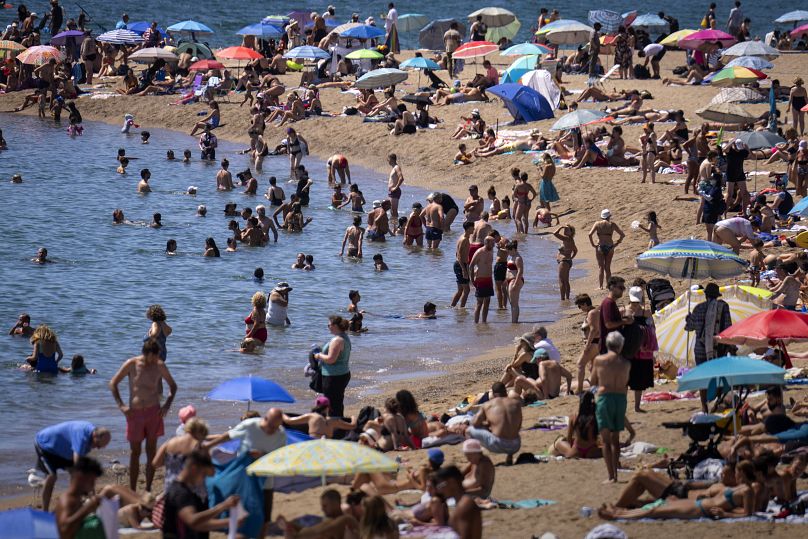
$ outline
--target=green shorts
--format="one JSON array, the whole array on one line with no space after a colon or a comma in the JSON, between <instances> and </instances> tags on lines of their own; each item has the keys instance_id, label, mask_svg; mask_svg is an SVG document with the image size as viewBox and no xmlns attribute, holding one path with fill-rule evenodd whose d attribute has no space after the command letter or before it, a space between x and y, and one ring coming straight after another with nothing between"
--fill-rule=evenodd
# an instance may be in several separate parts
<instances>
[{"instance_id":1,"label":"green shorts","mask_svg":"<svg viewBox=\"0 0 808 539\"><path fill-rule=\"evenodd\" d=\"M627 395L624 393L605 393L597 396L596 403L596 418L599 430L608 430L614 432L619 432L624 430L625 417L627 406Z\"/></svg>"}]
</instances>

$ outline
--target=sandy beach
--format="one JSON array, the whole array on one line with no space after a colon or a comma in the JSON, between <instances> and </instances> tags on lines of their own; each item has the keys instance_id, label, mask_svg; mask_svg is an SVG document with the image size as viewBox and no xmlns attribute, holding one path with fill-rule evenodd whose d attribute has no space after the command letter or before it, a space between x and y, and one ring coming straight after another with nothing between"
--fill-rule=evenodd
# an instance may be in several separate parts
<instances>
[{"instance_id":1,"label":"sandy beach","mask_svg":"<svg viewBox=\"0 0 808 539\"><path fill-rule=\"evenodd\" d=\"M389 136L385 124L362 123L359 117L314 117L295 124L295 128L308 140L312 154L324 159L335 153L343 153L353 162L387 175L387 153L396 153L404 170L406 185L448 192L458 200L465 198L469 184L479 184L481 193L492 184L500 194L510 193L510 167L528 170L532 184L540 178L531 155L503 155L478 160L464 167L451 164L458 144L449 138L462 117L477 107L490 126L499 123L502 129L539 129L547 134L554 120L503 127L512 117L497 99L490 102L431 108L431 113L443 121L437 128L399 137ZM608 208L627 236L614 256L613 273L627 279L653 277L635 268L635 257L646 249L648 238L644 232L631 230L630 224L652 210L658 213L661 241L692 236L704 238L704 226L696 223L697 197L683 197L683 185L666 183L684 175L657 175L657 184L640 184L640 173L594 167L578 171L560 168L554 181L562 200L553 206L553 212L572 212L561 220L576 227L579 252L575 267L584 267L587 275L572 282L572 294L589 293L597 303L604 295L598 288L594 252L585 236L603 208ZM537 509L485 510L483 535L488 538L522 538L550 531L562 538L582 536L601 521L578 514L582 506L595 507L614 501L624 484L601 485L607 474L602 460L551 460L546 463L497 467L493 498L502 499L545 498L558 503ZM512 356L512 348L485 349L449 367L445 375L409 382L404 380L382 386L379 395L348 410L354 414L359 406L371 404L381 408L385 396L402 388L411 388L423 412L440 415L467 395L488 389ZM172 105L178 96L136 97L114 95L107 98L83 97L76 102L85 119L121 125L125 113L132 113L142 128L166 128L188 133L205 105ZM655 534L724 537L758 534L780 539L804 533L803 528L781 523L745 523L660 521L617 523L631 537L649 537ZM661 422L687 420L699 407L697 400L646 403L647 414L628 413L637 431L637 439L667 448L674 457L686 448L689 440L678 431L662 428ZM656 109L683 109L692 129L701 121L694 111L706 105L718 90L709 86L663 86L659 80L608 80L605 89L647 89L654 97L645 104ZM549 335L561 352L564 365L574 372L581 345L580 326L582 317L573 304L558 303L559 321L548 327ZM240 106L240 93L221 104L224 125L215 132L221 138L247 144L248 109ZM276 495L274 514L292 517L315 512L320 488L293 495ZM525 408L524 427L529 427L542 417L576 413L578 397L561 397L539 407ZM768 74L787 86L796 75L806 75L805 54L783 54ZM526 429L522 434L522 450L542 454L559 433ZM354 102L353 95L326 88L320 97L326 111L336 113ZM9 111L22 103L24 92L0 95L0 110ZM0 509L30 504L30 494L21 492L19 497L0 499ZM684 61L683 52L667 53L662 66L664 74ZM641 125L624 126L624 138L630 146L637 146ZM563 76L566 90L584 89L586 76ZM659 459L657 454L624 461L623 466L635 469ZM425 451L399 455L413 466L426 460ZM444 447L449 462L464 463L460 448ZM274 142L283 138L283 129L267 125L266 139ZM416 87L417 72L398 88L409 92ZM515 337L528 329L523 325L501 329ZM789 389L785 398L801 399L808 391ZM767 104L743 105L755 114L767 109ZM296 84L299 74L282 77L289 89ZM325 181L325 170L310 171L315 181ZM784 170L784 166L765 166L761 160L757 170ZM492 58L499 70L507 66L507 58ZM672 281L678 295L685 290L687 283ZM526 259L526 279L531 280L530 259ZM446 249L446 269L450 272L451 252ZM601 108L603 104L583 103L581 108ZM798 490L808 489L808 480L798 481ZM467 65L464 76L474 75L474 65ZM769 179L757 175L759 188ZM5 132L5 137L13 144L14 133ZM196 140L188 137L188 147L195 148ZM492 457L496 465L504 462L501 456ZM97 150L114 153L114 146ZM213 174L199 180L214 182ZM661 388L673 391L675 382ZM477 331L470 322L467 331Z\"/></svg>"}]
</instances>

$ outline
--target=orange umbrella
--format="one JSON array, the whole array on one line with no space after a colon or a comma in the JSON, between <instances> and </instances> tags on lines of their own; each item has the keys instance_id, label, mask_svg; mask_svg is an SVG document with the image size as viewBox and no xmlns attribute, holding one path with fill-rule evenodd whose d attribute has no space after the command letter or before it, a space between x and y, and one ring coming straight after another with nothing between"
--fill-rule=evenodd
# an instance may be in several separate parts
<instances>
[{"instance_id":1,"label":"orange umbrella","mask_svg":"<svg viewBox=\"0 0 808 539\"><path fill-rule=\"evenodd\" d=\"M193 63L189 68L190 71L207 71L213 69L223 69L226 67L221 62L214 60L203 59Z\"/></svg>"},{"instance_id":2,"label":"orange umbrella","mask_svg":"<svg viewBox=\"0 0 808 539\"><path fill-rule=\"evenodd\" d=\"M263 55L252 49L240 46L235 46L219 50L214 54L220 58L242 60L249 60L263 58Z\"/></svg>"}]
</instances>

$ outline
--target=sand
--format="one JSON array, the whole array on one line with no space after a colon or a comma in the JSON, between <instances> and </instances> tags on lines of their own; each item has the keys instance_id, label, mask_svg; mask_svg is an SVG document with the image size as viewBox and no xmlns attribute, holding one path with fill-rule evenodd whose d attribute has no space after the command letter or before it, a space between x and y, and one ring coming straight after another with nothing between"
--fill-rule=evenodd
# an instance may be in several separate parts
<instances>
[{"instance_id":1,"label":"sand","mask_svg":"<svg viewBox=\"0 0 808 539\"><path fill-rule=\"evenodd\" d=\"M466 196L468 184L477 183L483 191L494 184L501 196L510 192L510 168L515 166L530 172L531 183L539 179L530 155L502 155L459 167L451 164L458 143L449 139L461 117L477 107L489 125L512 120L499 101L431 108L443 122L438 128L400 137L390 137L384 124L362 124L358 117L311 118L294 126L309 141L312 154L324 159L337 152L346 154L350 161L387 175L386 154L397 152L408 184L448 192L458 200ZM640 173L598 168L576 171L559 168L554 182L562 200L553 206L554 211L575 210L561 221L576 226L580 254L575 264L588 270L585 276L573 282L573 294L587 292L598 302L604 294L598 289L594 252L585 236L602 208L608 208L627 236L614 257L613 272L630 280L638 276L652 277L635 269L633 259L647 247L648 236L629 227L652 209L658 213L661 241L692 236L704 238L704 227L695 223L696 201L676 198L683 194L682 185L640 184ZM551 531L562 537L580 537L600 522L597 517L585 518L578 514L582 506L597 507L616 498L623 485L601 485L607 474L602 460L551 461L547 463L509 467L498 465L493 497L502 499L545 498L557 501L557 505L529 510L493 510L484 512L484 537L506 538L528 537ZM467 395L487 389L513 354L510 348L479 350L479 354L447 368L447 374L428 380L401 381L383 386L377 396L357 404L381 406L385 396L404 386L412 389L424 412L441 414ZM85 119L121 124L125 113L132 113L142 128L165 128L188 132L205 105L174 106L176 96L156 97L115 96L105 99L82 98L77 103ZM618 523L632 537L648 537L654 534L724 537L759 534L775 537L793 537L803 530L783 523L690 523L663 521L651 523ZM685 420L699 408L697 400L645 404L646 414L628 413L637 431L637 439L665 447L675 456L687 447L689 440L678 431L661 428L662 421ZM694 110L706 105L718 90L711 87L666 87L658 81L609 80L605 88L648 89L655 97L645 105L659 109L683 109L692 127L701 123ZM580 352L580 312L567 302L558 305L559 321L549 327L550 336L561 351L564 364L574 372L574 363ZM222 105L222 122L226 125L215 132L221 138L247 143L247 107L239 108L240 94ZM319 488L299 494L275 497L275 513L290 517L317 512ZM525 427L546 415L570 415L577 410L577 397L561 397L540 408L525 408ZM770 75L787 85L797 74L805 75L805 56L788 53L777 60ZM523 432L522 450L543 453L558 433L533 430ZM353 102L352 95L326 88L321 97L325 110L337 113ZM23 101L23 93L0 96L0 110L11 110ZM564 87L569 90L585 88L585 76L564 76ZM683 61L683 53L668 53L663 62L663 74ZM629 145L636 145L641 126L625 126L624 137ZM3 500L0 508L30 504L30 494ZM462 464L464 460L458 447L445 448L447 461ZM425 461L424 452L401 454L412 466ZM622 463L634 469L657 459L656 455ZM266 136L269 142L283 138L282 129L268 126ZM538 128L547 133L554 119L514 128ZM414 90L417 73L399 88ZM800 399L807 391L788 390L787 397ZM494 62L501 70L509 63L508 59L493 57ZM767 105L743 105L753 112L763 112ZM283 79L290 87L297 82L297 75L288 75ZM658 183L685 176L657 175ZM528 328L504 329L516 337ZM687 283L672 281L679 294ZM767 168L759 162L759 170L783 170L783 166ZM584 103L582 108L601 108L602 104ZM531 279L530 260L526 260L526 278ZM474 66L467 66L465 76L473 75ZM797 488L808 489L808 482L801 480ZM15 135L7 131L6 137L12 145ZM314 171L312 177L324 177L324 171ZM195 140L188 138L188 147L195 148ZM504 459L494 455L494 463L501 464Z\"/></svg>"}]
</instances>

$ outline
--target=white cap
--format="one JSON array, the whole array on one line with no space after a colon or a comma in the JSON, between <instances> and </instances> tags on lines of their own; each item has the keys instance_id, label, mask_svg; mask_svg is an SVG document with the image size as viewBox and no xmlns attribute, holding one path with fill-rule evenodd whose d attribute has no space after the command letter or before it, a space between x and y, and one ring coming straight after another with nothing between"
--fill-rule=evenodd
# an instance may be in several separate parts
<instances>
[{"instance_id":1,"label":"white cap","mask_svg":"<svg viewBox=\"0 0 808 539\"><path fill-rule=\"evenodd\" d=\"M603 209L601 212L600 217L601 215L601 219L608 219L611 217L611 213L609 209Z\"/></svg>"},{"instance_id":2,"label":"white cap","mask_svg":"<svg viewBox=\"0 0 808 539\"><path fill-rule=\"evenodd\" d=\"M375 208L381 207L382 203L380 200L375 200L372 202L372 206Z\"/></svg>"},{"instance_id":3,"label":"white cap","mask_svg":"<svg viewBox=\"0 0 808 539\"><path fill-rule=\"evenodd\" d=\"M630 302L635 303L642 303L644 299L643 289L638 286L634 286L629 289L629 298Z\"/></svg>"}]
</instances>

